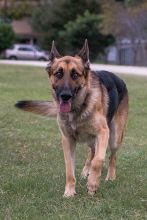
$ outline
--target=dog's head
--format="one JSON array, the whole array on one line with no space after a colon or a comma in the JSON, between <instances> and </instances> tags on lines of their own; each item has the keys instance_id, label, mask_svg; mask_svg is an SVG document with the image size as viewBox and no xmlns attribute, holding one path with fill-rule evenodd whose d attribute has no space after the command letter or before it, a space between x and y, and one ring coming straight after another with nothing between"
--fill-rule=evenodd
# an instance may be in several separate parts
<instances>
[{"instance_id":1,"label":"dog's head","mask_svg":"<svg viewBox=\"0 0 147 220\"><path fill-rule=\"evenodd\" d=\"M52 89L53 95L53 96L55 100L59 106L60 112L67 113L71 111L72 111L72 106L79 93L80 93L83 88L88 87L89 59L89 54L88 43L86 39L83 47L80 51L78 55L72 56L64 56L62 57L57 50L53 41L52 46L52 47L49 58L49 63L47 67L47 70Z\"/></svg>"}]
</instances>

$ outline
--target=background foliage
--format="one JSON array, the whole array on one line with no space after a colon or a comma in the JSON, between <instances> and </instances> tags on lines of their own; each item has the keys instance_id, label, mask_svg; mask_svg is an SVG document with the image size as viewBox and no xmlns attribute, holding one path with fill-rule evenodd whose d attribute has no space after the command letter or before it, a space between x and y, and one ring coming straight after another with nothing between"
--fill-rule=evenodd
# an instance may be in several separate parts
<instances>
[{"instance_id":1,"label":"background foliage","mask_svg":"<svg viewBox=\"0 0 147 220\"><path fill-rule=\"evenodd\" d=\"M15 36L13 31L11 25L7 24L0 24L0 52L1 52L7 48L11 46L14 40L14 38Z\"/></svg>"},{"instance_id":2,"label":"background foliage","mask_svg":"<svg viewBox=\"0 0 147 220\"><path fill-rule=\"evenodd\" d=\"M88 39L90 50L90 57L91 59L95 59L98 54L103 54L104 52L105 47L109 46L110 44L114 42L114 38L113 36L109 34L105 35L101 33L102 16L100 15L93 14L86 10L83 16L79 16L73 21L69 21L65 26L65 30L60 32L59 35L61 39L65 40L65 48L67 53L68 51L69 50L74 52L74 53L78 52L77 49L78 48L82 47L83 41L86 37Z\"/></svg>"},{"instance_id":3,"label":"background foliage","mask_svg":"<svg viewBox=\"0 0 147 220\"><path fill-rule=\"evenodd\" d=\"M55 0L54 1L46 2L40 7L35 10L32 17L32 24L35 30L42 34L39 35L40 43L45 49L49 49L49 43L54 39L57 43L59 48L62 48L62 52L66 53L74 52L75 48L79 49L84 41L85 37L89 40L91 52L91 58L94 59L99 53L103 53L105 47L114 42L113 36L102 34L101 32L102 16L99 14L101 13L100 6L96 0L91 0L87 1L83 0L76 1L72 0L68 1L63 0L59 1Z\"/></svg>"},{"instance_id":4,"label":"background foliage","mask_svg":"<svg viewBox=\"0 0 147 220\"><path fill-rule=\"evenodd\" d=\"M134 54L133 59L134 59L133 64L137 64L137 51L140 51L141 57L140 59L142 64L147 65L147 48L144 44L147 38L147 1L145 0L94 0L77 0L79 1L71 0L31 0L33 1L25 0L22 1L18 0L3 0L0 6L0 21L3 17L5 21L11 19L13 20L28 17L34 30L35 36L37 32L37 43L39 43L42 48L49 50L52 40L55 40L57 45L61 52L66 53L74 53L74 50L79 48L84 40L84 38L88 38L90 46L91 56L93 60L100 54L104 54L105 48L109 45L113 44L115 38L115 45L119 51L119 44L122 40L127 39L129 40ZM90 14L85 14L87 10Z\"/></svg>"}]
</instances>

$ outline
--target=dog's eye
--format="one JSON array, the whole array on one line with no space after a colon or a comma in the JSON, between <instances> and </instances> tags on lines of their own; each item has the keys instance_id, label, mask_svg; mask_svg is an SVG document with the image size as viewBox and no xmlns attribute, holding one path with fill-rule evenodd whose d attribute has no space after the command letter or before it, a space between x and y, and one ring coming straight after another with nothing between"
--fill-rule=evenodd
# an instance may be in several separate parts
<instances>
[{"instance_id":1,"label":"dog's eye","mask_svg":"<svg viewBox=\"0 0 147 220\"><path fill-rule=\"evenodd\" d=\"M75 70L72 70L71 73L71 78L74 80L78 79L79 75Z\"/></svg>"},{"instance_id":2,"label":"dog's eye","mask_svg":"<svg viewBox=\"0 0 147 220\"><path fill-rule=\"evenodd\" d=\"M63 77L64 73L63 74L63 69L59 69L55 74L56 78L61 79Z\"/></svg>"}]
</instances>

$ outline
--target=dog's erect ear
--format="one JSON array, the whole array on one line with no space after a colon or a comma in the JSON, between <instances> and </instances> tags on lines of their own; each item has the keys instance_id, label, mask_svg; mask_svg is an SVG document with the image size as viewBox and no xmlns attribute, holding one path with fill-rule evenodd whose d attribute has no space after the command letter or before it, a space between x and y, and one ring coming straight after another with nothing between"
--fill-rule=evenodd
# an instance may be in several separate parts
<instances>
[{"instance_id":1,"label":"dog's erect ear","mask_svg":"<svg viewBox=\"0 0 147 220\"><path fill-rule=\"evenodd\" d=\"M54 41L52 41L52 45L51 50L49 56L49 62L46 69L47 69L47 72L49 70L55 58L60 58L61 56L57 50L55 45Z\"/></svg>"},{"instance_id":2,"label":"dog's erect ear","mask_svg":"<svg viewBox=\"0 0 147 220\"><path fill-rule=\"evenodd\" d=\"M52 61L56 58L60 58L61 56L57 50L55 44L54 40L53 42L52 40L52 46L49 56L49 61L54 62Z\"/></svg>"},{"instance_id":3,"label":"dog's erect ear","mask_svg":"<svg viewBox=\"0 0 147 220\"><path fill-rule=\"evenodd\" d=\"M89 57L89 51L88 42L86 38L85 41L85 42L83 47L78 54L78 55L83 61L85 68L89 69L90 64Z\"/></svg>"}]
</instances>

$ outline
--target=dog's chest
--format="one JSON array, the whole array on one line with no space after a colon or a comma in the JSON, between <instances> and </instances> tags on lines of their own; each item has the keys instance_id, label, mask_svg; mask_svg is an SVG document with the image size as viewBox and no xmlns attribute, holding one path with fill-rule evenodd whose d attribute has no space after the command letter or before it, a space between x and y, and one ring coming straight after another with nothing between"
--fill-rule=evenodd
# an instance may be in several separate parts
<instances>
[{"instance_id":1,"label":"dog's chest","mask_svg":"<svg viewBox=\"0 0 147 220\"><path fill-rule=\"evenodd\" d=\"M70 117L69 118L67 122L67 132L71 134L70 135L74 137L77 141L81 142L85 142L89 141L95 137L96 133L96 130L94 125L93 127L92 119L82 120L82 121L77 118L77 119L74 118L72 114L68 116Z\"/></svg>"}]
</instances>

